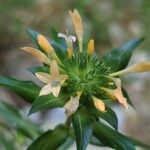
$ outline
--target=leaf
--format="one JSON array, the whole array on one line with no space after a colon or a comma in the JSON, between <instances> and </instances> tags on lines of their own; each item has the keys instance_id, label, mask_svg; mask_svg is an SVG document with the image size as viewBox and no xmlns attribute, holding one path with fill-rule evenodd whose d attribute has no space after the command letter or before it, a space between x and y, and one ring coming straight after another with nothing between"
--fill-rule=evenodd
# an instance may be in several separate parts
<instances>
[{"instance_id":1,"label":"leaf","mask_svg":"<svg viewBox=\"0 0 150 150\"><path fill-rule=\"evenodd\" d=\"M38 37L39 33L31 29L28 29L27 32L28 34L31 38L36 47L40 50L42 49L40 47L37 40L37 35Z\"/></svg>"},{"instance_id":2,"label":"leaf","mask_svg":"<svg viewBox=\"0 0 150 150\"><path fill-rule=\"evenodd\" d=\"M22 131L23 134L28 137L32 139L35 139L41 132L40 128L29 120L23 117L19 111L18 112L16 107L15 109L15 107L10 105L10 104L4 102L0 102L0 118L4 119L8 124L9 125L10 125L16 128L21 131Z\"/></svg>"},{"instance_id":3,"label":"leaf","mask_svg":"<svg viewBox=\"0 0 150 150\"><path fill-rule=\"evenodd\" d=\"M106 145L111 147L112 148L119 150L135 150L135 148L131 141L125 136L114 130L102 123L100 123L96 122L94 125L94 133L93 131L94 136Z\"/></svg>"},{"instance_id":4,"label":"leaf","mask_svg":"<svg viewBox=\"0 0 150 150\"><path fill-rule=\"evenodd\" d=\"M50 95L42 96L41 96L36 99L35 100L32 105L31 110L30 108L29 115L30 115L38 111L40 111L44 109L48 109L53 108L65 106L63 105L66 103L67 99L67 97L63 95L59 95L58 97L54 97L51 93Z\"/></svg>"},{"instance_id":5,"label":"leaf","mask_svg":"<svg viewBox=\"0 0 150 150\"><path fill-rule=\"evenodd\" d=\"M72 123L73 121L73 126L76 138L76 140L77 150L86 150L88 144L91 136L92 135L93 123L92 119L90 115L87 110L83 107L83 108L78 109L74 115L73 113Z\"/></svg>"},{"instance_id":6,"label":"leaf","mask_svg":"<svg viewBox=\"0 0 150 150\"><path fill-rule=\"evenodd\" d=\"M5 148L5 150L16 150L15 145L14 147L14 142L7 137L5 137L1 132L0 139L0 147L1 149Z\"/></svg>"},{"instance_id":7,"label":"leaf","mask_svg":"<svg viewBox=\"0 0 150 150\"><path fill-rule=\"evenodd\" d=\"M68 134L67 128L65 126L61 125L57 126L54 130L49 130L44 133L40 136L29 146L27 150L55 150L66 141Z\"/></svg>"},{"instance_id":8,"label":"leaf","mask_svg":"<svg viewBox=\"0 0 150 150\"><path fill-rule=\"evenodd\" d=\"M98 111L95 107L93 107L90 109L93 114L97 117L99 117L103 119L107 122L114 128L117 130L118 128L118 120L116 115L114 111L110 108L106 106L106 112L102 112Z\"/></svg>"},{"instance_id":9,"label":"leaf","mask_svg":"<svg viewBox=\"0 0 150 150\"><path fill-rule=\"evenodd\" d=\"M35 74L37 72L44 72L49 73L49 67L47 66L34 66L27 69L27 70L31 72L33 74Z\"/></svg>"},{"instance_id":10,"label":"leaf","mask_svg":"<svg viewBox=\"0 0 150 150\"><path fill-rule=\"evenodd\" d=\"M6 77L0 76L0 85L7 88L11 89L13 91L21 97L27 102L32 103L37 96L39 95L40 87L35 84L34 82L30 81L22 81L8 77Z\"/></svg>"},{"instance_id":11,"label":"leaf","mask_svg":"<svg viewBox=\"0 0 150 150\"><path fill-rule=\"evenodd\" d=\"M110 67L112 72L115 72L123 69L127 66L130 59L134 50L144 39L145 38L137 38L139 39L134 39L129 41L120 47L112 50L102 57L102 61L109 67Z\"/></svg>"},{"instance_id":12,"label":"leaf","mask_svg":"<svg viewBox=\"0 0 150 150\"><path fill-rule=\"evenodd\" d=\"M139 140L131 138L130 136L129 138L131 142L132 140L132 143L136 146L138 146L144 148L144 149L149 150L150 149L150 145L148 145L139 141Z\"/></svg>"},{"instance_id":13,"label":"leaf","mask_svg":"<svg viewBox=\"0 0 150 150\"><path fill-rule=\"evenodd\" d=\"M89 143L93 145L100 146L105 146L103 143L94 136L92 135L90 139L90 142Z\"/></svg>"},{"instance_id":14,"label":"leaf","mask_svg":"<svg viewBox=\"0 0 150 150\"><path fill-rule=\"evenodd\" d=\"M66 141L58 148L56 149L59 150L66 150L74 143L74 139L72 137L68 137Z\"/></svg>"}]
</instances>

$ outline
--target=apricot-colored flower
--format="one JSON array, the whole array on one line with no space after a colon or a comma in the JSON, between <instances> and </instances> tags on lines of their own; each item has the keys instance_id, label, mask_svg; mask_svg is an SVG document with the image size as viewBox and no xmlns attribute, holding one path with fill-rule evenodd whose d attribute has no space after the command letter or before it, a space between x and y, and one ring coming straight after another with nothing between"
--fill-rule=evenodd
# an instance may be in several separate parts
<instances>
[{"instance_id":1,"label":"apricot-colored flower","mask_svg":"<svg viewBox=\"0 0 150 150\"><path fill-rule=\"evenodd\" d=\"M75 30L79 44L79 48L80 52L82 52L82 48L83 36L83 26L81 17L79 13L75 8L73 12L71 11L69 11L70 16L72 20Z\"/></svg>"},{"instance_id":2,"label":"apricot-colored flower","mask_svg":"<svg viewBox=\"0 0 150 150\"><path fill-rule=\"evenodd\" d=\"M94 40L92 39L88 42L87 51L88 55L92 55L94 51L95 47L94 49Z\"/></svg>"},{"instance_id":3,"label":"apricot-colored flower","mask_svg":"<svg viewBox=\"0 0 150 150\"><path fill-rule=\"evenodd\" d=\"M26 51L27 52L31 53L33 56L34 56L40 61L48 65L50 65L51 61L50 58L49 58L43 53L39 50L31 47L22 47L21 49Z\"/></svg>"},{"instance_id":4,"label":"apricot-colored flower","mask_svg":"<svg viewBox=\"0 0 150 150\"><path fill-rule=\"evenodd\" d=\"M112 78L112 79L114 82L117 88L113 90L111 89L109 89L102 87L99 88L107 93L107 96L108 94L111 98L112 99L117 99L119 102L120 103L126 108L128 108L128 105L127 100L123 95L121 85L121 80L118 78Z\"/></svg>"},{"instance_id":5,"label":"apricot-colored flower","mask_svg":"<svg viewBox=\"0 0 150 150\"><path fill-rule=\"evenodd\" d=\"M38 43L41 48L48 54L52 54L50 53L54 52L54 50L52 46L51 46L49 42L44 36L40 34L40 35L37 36Z\"/></svg>"},{"instance_id":6,"label":"apricot-colored flower","mask_svg":"<svg viewBox=\"0 0 150 150\"><path fill-rule=\"evenodd\" d=\"M92 97L94 104L94 105L98 111L105 112L105 106L104 102L100 99L97 98L93 96Z\"/></svg>"},{"instance_id":7,"label":"apricot-colored flower","mask_svg":"<svg viewBox=\"0 0 150 150\"><path fill-rule=\"evenodd\" d=\"M150 71L150 61L143 61L145 62L138 63L131 66L123 70L113 73L112 73L108 76L112 76L111 77L125 74L130 73L145 72Z\"/></svg>"}]
</instances>

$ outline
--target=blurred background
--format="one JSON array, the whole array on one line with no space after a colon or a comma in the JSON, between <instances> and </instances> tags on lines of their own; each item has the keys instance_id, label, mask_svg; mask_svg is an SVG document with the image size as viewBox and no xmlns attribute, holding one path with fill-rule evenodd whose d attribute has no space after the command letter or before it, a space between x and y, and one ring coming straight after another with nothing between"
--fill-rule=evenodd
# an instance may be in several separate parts
<instances>
[{"instance_id":1,"label":"blurred background","mask_svg":"<svg viewBox=\"0 0 150 150\"><path fill-rule=\"evenodd\" d=\"M25 46L33 46L30 39L26 33L27 28L31 28L38 31L43 34L50 37L50 32L53 27L59 32L64 32L67 28L70 33L74 33L70 19L68 14L68 10L76 8L79 10L83 19L85 32L85 42L91 38L94 38L97 52L101 55L111 48L117 47L129 40L136 37L146 37L145 41L136 50L130 62L130 64L146 60L150 60L150 32L149 28L150 24L150 0L62 0L58 1L54 0L0 0L0 75L10 76L24 80L29 79L36 80L26 69L34 65L38 64L37 60L31 56L19 50L20 47ZM150 77L150 73L140 73L142 74L123 76L123 82L124 86L127 90L132 101L136 109L131 108L128 110L124 110L124 108L114 108L119 118L120 130L126 134L136 138L146 143L150 144ZM0 98L13 104L25 110L28 109L28 105L21 100L20 98L10 91L0 88ZM58 120L55 115L59 115L61 119L65 115L55 110L56 114L51 116L51 111L46 114L43 120L42 119L45 128L49 128L49 122L57 122L62 121L62 119ZM35 114L30 118L36 121L40 120L40 114ZM70 150L76 149L73 146ZM91 149L90 145L88 149Z\"/></svg>"}]
</instances>

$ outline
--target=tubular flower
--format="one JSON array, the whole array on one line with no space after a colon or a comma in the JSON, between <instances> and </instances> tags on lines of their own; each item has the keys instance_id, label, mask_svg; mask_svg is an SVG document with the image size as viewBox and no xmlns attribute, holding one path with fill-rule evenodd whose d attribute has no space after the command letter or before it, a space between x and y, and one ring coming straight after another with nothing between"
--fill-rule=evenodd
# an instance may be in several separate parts
<instances>
[{"instance_id":1,"label":"tubular flower","mask_svg":"<svg viewBox=\"0 0 150 150\"><path fill-rule=\"evenodd\" d=\"M67 35L60 33L58 33L58 37L60 37L65 38L65 39L67 46L68 57L71 58L73 55L73 42L77 41L76 40L76 37L74 36Z\"/></svg>"},{"instance_id":2,"label":"tubular flower","mask_svg":"<svg viewBox=\"0 0 150 150\"><path fill-rule=\"evenodd\" d=\"M116 76L130 73L134 73L143 72L150 71L150 61L146 61L144 62L138 63L131 66L123 70L110 74L110 76L113 76L111 77Z\"/></svg>"},{"instance_id":3,"label":"tubular flower","mask_svg":"<svg viewBox=\"0 0 150 150\"><path fill-rule=\"evenodd\" d=\"M123 95L121 87L121 80L118 78L112 78L112 79L114 82L117 88L113 90L102 87L100 87L100 89L105 91L111 98L115 100L116 98L119 102L120 103L126 108L128 108L128 105L127 100Z\"/></svg>"},{"instance_id":4,"label":"tubular flower","mask_svg":"<svg viewBox=\"0 0 150 150\"><path fill-rule=\"evenodd\" d=\"M39 50L31 47L22 47L21 49L26 51L27 52L31 53L33 56L34 56L40 61L48 65L50 65L51 62L49 58L43 53Z\"/></svg>"},{"instance_id":5,"label":"tubular flower","mask_svg":"<svg viewBox=\"0 0 150 150\"><path fill-rule=\"evenodd\" d=\"M81 18L78 11L74 10L73 12L69 11L70 16L73 23L79 44L77 50L73 43L76 41L76 37L72 36L68 34L58 33L58 37L64 38L66 43L67 47L62 44L62 40L59 38L54 39L53 45L55 49L50 45L47 39L40 34L36 37L38 38L34 41L38 41L37 44L43 51L28 47L21 48L24 50L33 54L37 58L45 64L41 71L35 71L35 75L43 82L46 84L41 90L39 95L45 95L52 94L62 100L61 105L65 110L65 112L68 117L72 115L82 107L89 108L90 105L92 108L96 108L100 113L102 112L107 113L108 105L106 108L107 103L103 103L108 99L113 102L116 100L126 108L128 108L128 99L122 90L121 79L120 81L119 76L124 74L136 72L150 71L150 61L139 63L125 69L126 66L129 60L127 59L132 53L131 49L133 49L139 44L141 40L135 40L126 44L122 49L122 47L118 49L112 51L106 55L100 57L96 54L94 42L93 38L87 44L86 48L82 47L83 35L83 27ZM65 97L63 102L61 96ZM50 67L50 73L49 70L49 65ZM60 91L62 93L59 95ZM123 68L122 70L119 68ZM45 53L41 52L44 51Z\"/></svg>"},{"instance_id":6,"label":"tubular flower","mask_svg":"<svg viewBox=\"0 0 150 150\"><path fill-rule=\"evenodd\" d=\"M56 97L58 96L60 92L61 86L67 78L67 75L65 75L59 74L59 70L57 62L54 59L51 63L50 70L50 74L46 73L40 72L35 73L36 76L42 81L48 85L45 85L41 90L39 95L42 96L42 95L46 95L52 93L54 93L52 94Z\"/></svg>"},{"instance_id":7,"label":"tubular flower","mask_svg":"<svg viewBox=\"0 0 150 150\"><path fill-rule=\"evenodd\" d=\"M75 8L73 12L71 11L69 11L70 16L74 26L75 30L78 40L79 44L79 49L81 53L82 51L83 47L82 49L83 35L83 26L81 17L79 13Z\"/></svg>"}]
</instances>

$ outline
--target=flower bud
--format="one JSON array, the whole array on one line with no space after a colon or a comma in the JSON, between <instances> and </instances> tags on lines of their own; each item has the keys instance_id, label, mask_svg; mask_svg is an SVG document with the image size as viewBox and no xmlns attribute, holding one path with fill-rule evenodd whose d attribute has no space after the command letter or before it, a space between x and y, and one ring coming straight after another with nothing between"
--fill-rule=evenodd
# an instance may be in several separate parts
<instances>
[{"instance_id":1,"label":"flower bud","mask_svg":"<svg viewBox=\"0 0 150 150\"><path fill-rule=\"evenodd\" d=\"M42 35L38 35L38 38L37 36L39 46L47 53L50 54L54 51L53 47L52 47L47 39Z\"/></svg>"},{"instance_id":2,"label":"flower bud","mask_svg":"<svg viewBox=\"0 0 150 150\"><path fill-rule=\"evenodd\" d=\"M87 51L88 55L92 55L94 51L94 41L95 40L91 39L88 44L87 49Z\"/></svg>"},{"instance_id":3,"label":"flower bud","mask_svg":"<svg viewBox=\"0 0 150 150\"><path fill-rule=\"evenodd\" d=\"M100 99L97 98L93 96L92 99L93 99L94 105L98 111L105 112L105 106L104 102Z\"/></svg>"}]
</instances>

